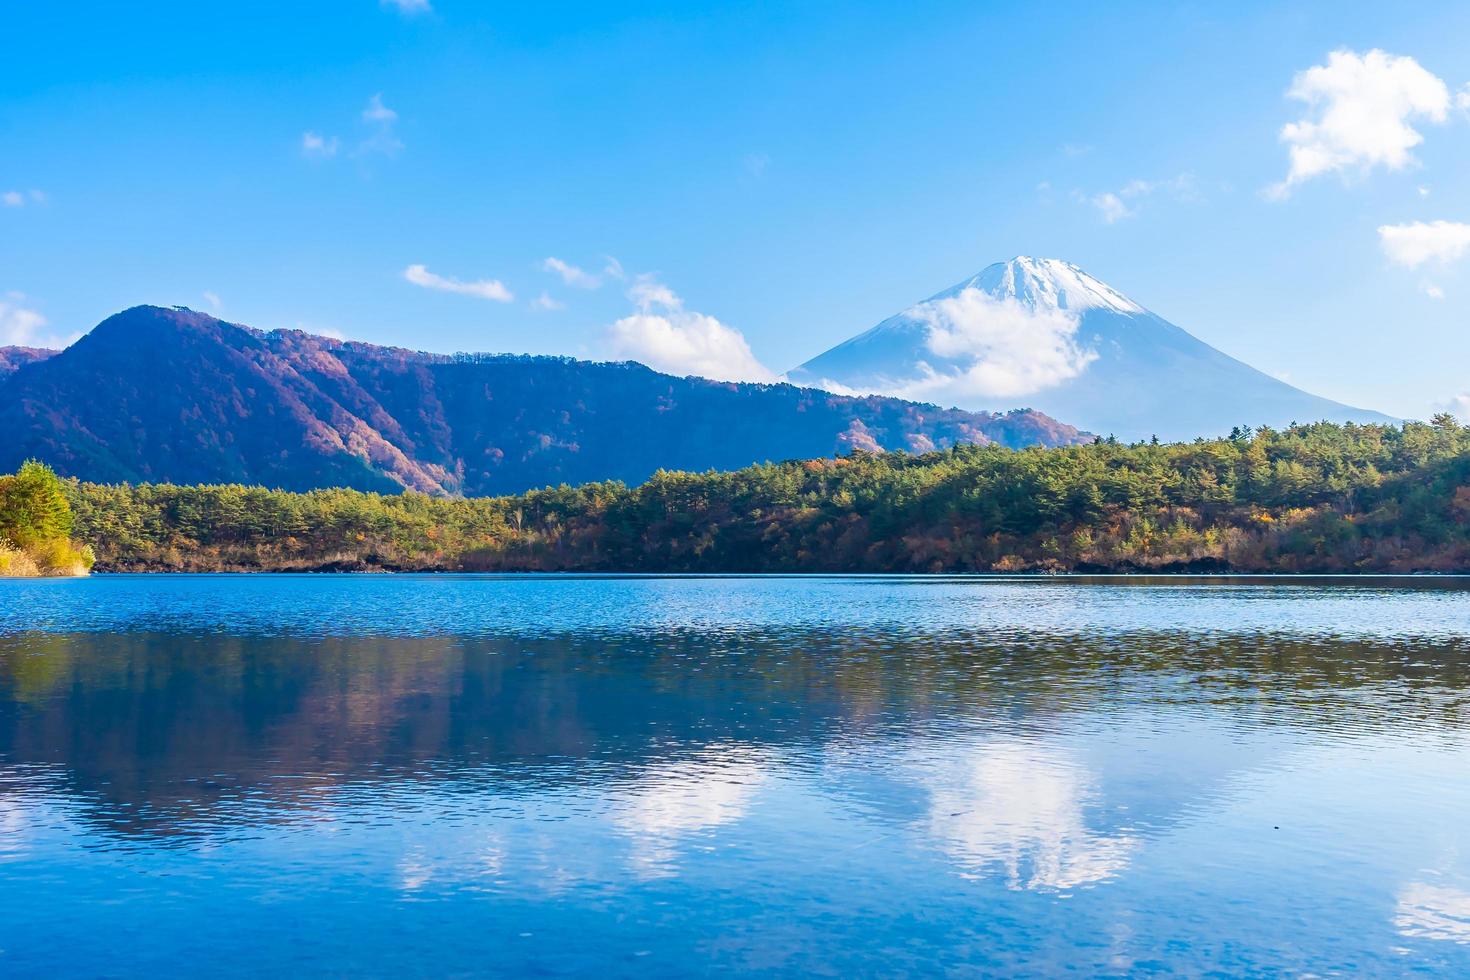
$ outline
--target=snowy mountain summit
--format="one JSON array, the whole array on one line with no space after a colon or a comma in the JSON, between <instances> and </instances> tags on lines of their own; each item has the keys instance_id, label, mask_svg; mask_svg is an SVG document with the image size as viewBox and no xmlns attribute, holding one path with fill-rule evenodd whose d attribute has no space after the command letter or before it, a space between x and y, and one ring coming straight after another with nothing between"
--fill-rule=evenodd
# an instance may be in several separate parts
<instances>
[{"instance_id":1,"label":"snowy mountain summit","mask_svg":"<svg viewBox=\"0 0 1470 980\"><path fill-rule=\"evenodd\" d=\"M933 298L938 299L953 296L967 289L979 289L997 299L1009 298L1036 308L1060 309L1078 313L1091 309L1104 309L1127 314L1141 314L1147 312L1119 292L1070 263L1055 259L1041 259L1019 256L1008 262L995 263L970 279Z\"/></svg>"},{"instance_id":2,"label":"snowy mountain summit","mask_svg":"<svg viewBox=\"0 0 1470 980\"><path fill-rule=\"evenodd\" d=\"M1233 426L1318 421L1390 422L1386 415L1342 405L1297 389L1216 350L1076 266L1060 260L1021 256L988 267L974 276L903 311L788 373L793 382L845 393L876 393L969 408L1033 407L1091 431L1127 439L1183 439L1227 433Z\"/></svg>"}]
</instances>

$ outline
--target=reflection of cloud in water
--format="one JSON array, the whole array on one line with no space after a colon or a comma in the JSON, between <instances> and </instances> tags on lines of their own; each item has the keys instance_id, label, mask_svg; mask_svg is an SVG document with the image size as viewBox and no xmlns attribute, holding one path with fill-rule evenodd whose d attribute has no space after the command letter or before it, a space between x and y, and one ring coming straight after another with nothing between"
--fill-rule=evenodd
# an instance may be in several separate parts
<instances>
[{"instance_id":1,"label":"reflection of cloud in water","mask_svg":"<svg viewBox=\"0 0 1470 980\"><path fill-rule=\"evenodd\" d=\"M467 839L451 838L436 838L431 846L416 844L407 847L396 862L397 889L407 895L435 888L457 887L469 884L490 884L503 875L505 854L503 842L495 832L477 828Z\"/></svg>"},{"instance_id":2,"label":"reflection of cloud in water","mask_svg":"<svg viewBox=\"0 0 1470 980\"><path fill-rule=\"evenodd\" d=\"M1011 888L1066 889L1107 880L1125 868L1138 841L1124 834L1110 835L1087 828L1084 807L1096 794L1095 779L1086 768L1062 750L1024 741L968 743L958 751L927 758L922 764L931 796L926 828L935 842L971 875L986 876L994 868L1003 868Z\"/></svg>"},{"instance_id":3,"label":"reflection of cloud in water","mask_svg":"<svg viewBox=\"0 0 1470 980\"><path fill-rule=\"evenodd\" d=\"M1456 888L1416 882L1405 887L1399 896L1393 924L1405 936L1449 941L1462 944L1470 944L1470 892Z\"/></svg>"},{"instance_id":4,"label":"reflection of cloud in water","mask_svg":"<svg viewBox=\"0 0 1470 980\"><path fill-rule=\"evenodd\" d=\"M632 860L640 871L651 876L673 874L677 848L681 840L742 819L759 789L769 776L764 754L744 747L715 744L694 757L657 766L614 795L609 819L618 830L634 838Z\"/></svg>"},{"instance_id":5,"label":"reflection of cloud in water","mask_svg":"<svg viewBox=\"0 0 1470 980\"><path fill-rule=\"evenodd\" d=\"M29 835L29 821L25 806L7 798L0 798L0 860L8 860L23 856L28 849L26 839Z\"/></svg>"}]
</instances>

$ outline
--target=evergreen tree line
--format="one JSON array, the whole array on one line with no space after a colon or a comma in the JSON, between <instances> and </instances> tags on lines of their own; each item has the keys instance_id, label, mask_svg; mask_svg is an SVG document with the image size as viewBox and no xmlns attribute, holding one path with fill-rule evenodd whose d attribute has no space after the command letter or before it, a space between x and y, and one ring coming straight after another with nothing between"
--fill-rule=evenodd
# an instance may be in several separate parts
<instances>
[{"instance_id":1,"label":"evergreen tree line","mask_svg":"<svg viewBox=\"0 0 1470 980\"><path fill-rule=\"evenodd\" d=\"M1121 444L1111 439L1077 447L1015 449L968 445L920 455L856 452L844 457L762 464L731 472L659 472L637 488L613 482L551 488L514 496L469 499L328 489L299 494L245 486L105 485L65 482L78 536L96 548L99 567L109 570L306 570L310 569L845 572L1124 571L1355 572L1470 571L1470 430L1441 415L1432 422L1393 427L1318 423L1279 430L1238 428L1227 438L1176 444Z\"/></svg>"}]
</instances>

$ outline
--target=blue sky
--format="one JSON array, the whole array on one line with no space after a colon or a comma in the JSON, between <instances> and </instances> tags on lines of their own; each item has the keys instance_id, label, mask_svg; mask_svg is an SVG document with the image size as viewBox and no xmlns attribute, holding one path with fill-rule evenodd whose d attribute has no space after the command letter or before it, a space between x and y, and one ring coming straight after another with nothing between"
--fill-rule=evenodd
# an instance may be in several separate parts
<instances>
[{"instance_id":1,"label":"blue sky","mask_svg":"<svg viewBox=\"0 0 1470 980\"><path fill-rule=\"evenodd\" d=\"M602 357L629 353L614 325L680 297L673 333L690 327L722 342L707 350L779 373L993 262L1021 253L1067 259L1223 350L1321 395L1420 418L1470 392L1470 231L1470 98L1470 9L1463 5L1231 4L1040 5L865 3L547 5L345 0L307 4L18 4L5 10L0 52L0 342L62 340L135 303L184 304L263 328L292 327L432 350L524 351ZM1282 128L1296 122L1303 161L1287 193L1273 193L1293 167ZM1316 103L1288 95L1295 78L1320 65ZM1324 115L1336 104L1348 115L1335 134ZM585 275L545 268L552 256Z\"/></svg>"}]
</instances>

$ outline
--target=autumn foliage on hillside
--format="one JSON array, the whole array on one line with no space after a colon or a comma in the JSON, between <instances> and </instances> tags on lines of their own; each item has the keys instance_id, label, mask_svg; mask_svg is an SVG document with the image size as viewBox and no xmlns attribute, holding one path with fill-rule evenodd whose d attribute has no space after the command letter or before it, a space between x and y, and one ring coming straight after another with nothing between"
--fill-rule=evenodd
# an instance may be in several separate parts
<instances>
[{"instance_id":1,"label":"autumn foliage on hillside","mask_svg":"<svg viewBox=\"0 0 1470 980\"><path fill-rule=\"evenodd\" d=\"M411 489L432 494L473 496L522 492L540 486L613 479L641 483L660 468L733 469L759 461L829 455L857 450L925 452L964 443L1060 445L1088 439L1075 428L1035 411L973 412L882 397L852 397L786 384L740 384L664 375L636 363L595 363L564 358L503 355L439 355L338 340L287 330L264 332L191 311L138 307L110 317L61 353L27 360L0 380L0 470L41 458L65 475L98 482L243 483L303 491L337 486L388 493Z\"/></svg>"}]
</instances>

